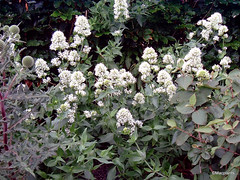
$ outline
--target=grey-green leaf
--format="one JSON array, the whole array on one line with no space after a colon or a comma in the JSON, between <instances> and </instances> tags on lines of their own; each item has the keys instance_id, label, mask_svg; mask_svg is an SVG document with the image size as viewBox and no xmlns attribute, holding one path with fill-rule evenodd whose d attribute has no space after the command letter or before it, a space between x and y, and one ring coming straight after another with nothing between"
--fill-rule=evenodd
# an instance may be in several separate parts
<instances>
[{"instance_id":1,"label":"grey-green leaf","mask_svg":"<svg viewBox=\"0 0 240 180\"><path fill-rule=\"evenodd\" d=\"M200 110L196 111L192 114L192 118L193 122L194 122L199 125L206 125L207 121L207 114L205 110L199 109Z\"/></svg>"},{"instance_id":2,"label":"grey-green leaf","mask_svg":"<svg viewBox=\"0 0 240 180\"><path fill-rule=\"evenodd\" d=\"M187 90L187 89L191 84L193 81L193 76L187 75L183 75L185 76L180 76L182 77L177 78L176 82L177 82L179 86L186 90Z\"/></svg>"}]
</instances>

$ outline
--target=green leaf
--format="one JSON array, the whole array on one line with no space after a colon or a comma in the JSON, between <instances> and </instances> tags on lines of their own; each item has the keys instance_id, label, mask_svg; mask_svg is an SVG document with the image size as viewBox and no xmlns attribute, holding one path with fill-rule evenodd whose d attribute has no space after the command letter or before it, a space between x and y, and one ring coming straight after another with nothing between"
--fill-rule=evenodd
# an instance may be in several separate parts
<instances>
[{"instance_id":1,"label":"green leaf","mask_svg":"<svg viewBox=\"0 0 240 180\"><path fill-rule=\"evenodd\" d=\"M45 179L47 179L48 175L44 172L39 170L38 171L36 171L37 174L43 178ZM0 176L1 177L1 176ZM0 179L1 179L1 178Z\"/></svg>"},{"instance_id":2,"label":"green leaf","mask_svg":"<svg viewBox=\"0 0 240 180\"><path fill-rule=\"evenodd\" d=\"M171 127L172 128L178 127L177 126L175 120L171 119L170 119L168 120L167 121L167 125Z\"/></svg>"},{"instance_id":3,"label":"green leaf","mask_svg":"<svg viewBox=\"0 0 240 180\"><path fill-rule=\"evenodd\" d=\"M141 141L146 142L146 141L150 141L152 139L152 135L148 135L146 136L142 138L141 137Z\"/></svg>"},{"instance_id":4,"label":"green leaf","mask_svg":"<svg viewBox=\"0 0 240 180\"><path fill-rule=\"evenodd\" d=\"M240 135L234 134L230 135L226 140L228 143L233 143L231 144L239 143L240 141Z\"/></svg>"},{"instance_id":5,"label":"green leaf","mask_svg":"<svg viewBox=\"0 0 240 180\"><path fill-rule=\"evenodd\" d=\"M233 160L232 167L240 167L240 156L237 157Z\"/></svg>"},{"instance_id":6,"label":"green leaf","mask_svg":"<svg viewBox=\"0 0 240 180\"><path fill-rule=\"evenodd\" d=\"M190 106L194 106L196 103L196 94L195 93L190 97L189 102Z\"/></svg>"},{"instance_id":7,"label":"green leaf","mask_svg":"<svg viewBox=\"0 0 240 180\"><path fill-rule=\"evenodd\" d=\"M223 166L227 165L231 160L234 154L233 153L228 151L228 152L225 153L222 157L220 161L220 164Z\"/></svg>"},{"instance_id":8,"label":"green leaf","mask_svg":"<svg viewBox=\"0 0 240 180\"><path fill-rule=\"evenodd\" d=\"M178 136L176 140L176 144L179 146L183 145L189 137L189 135L183 132L181 132L179 136Z\"/></svg>"},{"instance_id":9,"label":"green leaf","mask_svg":"<svg viewBox=\"0 0 240 180\"><path fill-rule=\"evenodd\" d=\"M239 175L239 167L237 168L233 168L229 173L229 174L227 178L227 180L236 180L238 175Z\"/></svg>"},{"instance_id":10,"label":"green leaf","mask_svg":"<svg viewBox=\"0 0 240 180\"><path fill-rule=\"evenodd\" d=\"M188 89L186 88L190 87L188 86L192 84L193 80L193 76L188 75L184 75L182 76L178 78L177 78L176 82L177 82L179 86L186 90Z\"/></svg>"},{"instance_id":11,"label":"green leaf","mask_svg":"<svg viewBox=\"0 0 240 180\"><path fill-rule=\"evenodd\" d=\"M156 174L154 172L149 174L148 175L144 180L147 180L151 178Z\"/></svg>"},{"instance_id":12,"label":"green leaf","mask_svg":"<svg viewBox=\"0 0 240 180\"><path fill-rule=\"evenodd\" d=\"M207 121L207 114L205 110L199 109L200 110L196 111L192 114L192 118L193 122L194 122L199 125L206 125Z\"/></svg>"},{"instance_id":13,"label":"green leaf","mask_svg":"<svg viewBox=\"0 0 240 180\"><path fill-rule=\"evenodd\" d=\"M160 130L166 128L166 126L159 125L155 125L153 129L156 130Z\"/></svg>"},{"instance_id":14,"label":"green leaf","mask_svg":"<svg viewBox=\"0 0 240 180\"><path fill-rule=\"evenodd\" d=\"M225 130L231 130L232 128L233 127L229 124L225 124L222 128Z\"/></svg>"},{"instance_id":15,"label":"green leaf","mask_svg":"<svg viewBox=\"0 0 240 180\"><path fill-rule=\"evenodd\" d=\"M211 180L223 180L223 176L218 174L212 174L214 175L210 175Z\"/></svg>"},{"instance_id":16,"label":"green leaf","mask_svg":"<svg viewBox=\"0 0 240 180\"><path fill-rule=\"evenodd\" d=\"M135 130L131 136L131 137L127 142L131 144L135 143L138 138L137 130Z\"/></svg>"},{"instance_id":17,"label":"green leaf","mask_svg":"<svg viewBox=\"0 0 240 180\"><path fill-rule=\"evenodd\" d=\"M176 107L177 111L181 113L182 114L192 114L190 113L194 112L195 108L191 107L188 106L187 103L182 103L177 106Z\"/></svg>"},{"instance_id":18,"label":"green leaf","mask_svg":"<svg viewBox=\"0 0 240 180\"><path fill-rule=\"evenodd\" d=\"M206 125L209 126L210 126L214 124L223 124L221 123L226 122L222 119L216 119L212 121L211 121Z\"/></svg>"},{"instance_id":19,"label":"green leaf","mask_svg":"<svg viewBox=\"0 0 240 180\"><path fill-rule=\"evenodd\" d=\"M233 115L229 109L226 109L224 112L224 120L229 120L232 116Z\"/></svg>"},{"instance_id":20,"label":"green leaf","mask_svg":"<svg viewBox=\"0 0 240 180\"><path fill-rule=\"evenodd\" d=\"M81 136L81 140L84 145L87 141L87 128L85 128L84 131Z\"/></svg>"},{"instance_id":21,"label":"green leaf","mask_svg":"<svg viewBox=\"0 0 240 180\"><path fill-rule=\"evenodd\" d=\"M52 167L56 166L57 162L56 159L52 159L54 160L50 160L46 165L46 166L51 167Z\"/></svg>"},{"instance_id":22,"label":"green leaf","mask_svg":"<svg viewBox=\"0 0 240 180\"><path fill-rule=\"evenodd\" d=\"M63 171L67 173L70 173L71 171L71 167L66 165L67 166L58 166L57 168L62 170Z\"/></svg>"},{"instance_id":23,"label":"green leaf","mask_svg":"<svg viewBox=\"0 0 240 180\"><path fill-rule=\"evenodd\" d=\"M195 129L196 132L209 133L209 134L213 132L212 128L205 126L203 127L202 127Z\"/></svg>"},{"instance_id":24,"label":"green leaf","mask_svg":"<svg viewBox=\"0 0 240 180\"><path fill-rule=\"evenodd\" d=\"M113 139L114 135L113 133L109 133L105 135L99 137L100 140L99 143L102 143L114 141Z\"/></svg>"},{"instance_id":25,"label":"green leaf","mask_svg":"<svg viewBox=\"0 0 240 180\"><path fill-rule=\"evenodd\" d=\"M113 167L113 168L109 170L107 177L107 180L115 180L116 176L116 166Z\"/></svg>"}]
</instances>

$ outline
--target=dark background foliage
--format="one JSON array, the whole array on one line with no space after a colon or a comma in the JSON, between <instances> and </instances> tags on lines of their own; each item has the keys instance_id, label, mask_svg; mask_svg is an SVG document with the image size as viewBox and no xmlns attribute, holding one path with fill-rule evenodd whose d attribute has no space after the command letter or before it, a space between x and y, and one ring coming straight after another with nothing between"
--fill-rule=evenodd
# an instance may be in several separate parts
<instances>
[{"instance_id":1,"label":"dark background foliage","mask_svg":"<svg viewBox=\"0 0 240 180\"><path fill-rule=\"evenodd\" d=\"M124 36L122 40L122 44L124 52L123 57L131 57L131 62L127 64L127 68L134 64L137 59L142 54L142 50L147 46L151 46L155 48L159 48L170 45L176 42L182 42L186 41L186 33L195 29L194 24L200 19L205 18L215 12L222 13L225 21L230 30L230 38L234 41L224 44L230 48L233 55L233 60L237 66L239 62L238 50L240 46L239 24L240 16L240 8L239 10L240 1L234 0L171 0L140 1L136 0L130 2L131 6L131 19L125 24L127 28L124 32ZM96 44L101 48L107 45L108 39L106 38L112 25L110 21L112 13L104 14L104 12L99 12L97 8L91 9L94 4L98 2L100 8L104 6L109 12L109 1L97 1L85 0L81 1L67 0L40 0L36 1L24 0L2 0L0 3L0 22L5 25L16 24L20 23L21 35L22 39L26 42L27 49L23 51L23 55L28 54L37 57L41 57L49 61L51 57L51 53L49 50L50 40L53 32L58 29L64 32L66 37L69 38L73 28L75 20L75 15L84 14L93 21L99 23L95 23L92 28L93 35L89 37L92 41L91 42ZM214 53L206 59L206 65L209 66L214 62Z\"/></svg>"}]
</instances>

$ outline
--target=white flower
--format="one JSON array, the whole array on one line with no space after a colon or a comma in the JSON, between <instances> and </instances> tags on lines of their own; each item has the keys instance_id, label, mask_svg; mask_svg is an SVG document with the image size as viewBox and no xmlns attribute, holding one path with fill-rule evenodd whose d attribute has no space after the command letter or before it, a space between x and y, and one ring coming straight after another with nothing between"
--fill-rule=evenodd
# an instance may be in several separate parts
<instances>
[{"instance_id":1,"label":"white flower","mask_svg":"<svg viewBox=\"0 0 240 180\"><path fill-rule=\"evenodd\" d=\"M80 56L76 50L73 50L69 52L68 56L68 60L71 66L76 66L76 62L80 61Z\"/></svg>"},{"instance_id":2,"label":"white flower","mask_svg":"<svg viewBox=\"0 0 240 180\"><path fill-rule=\"evenodd\" d=\"M83 92L86 87L86 84L82 82L86 81L85 80L85 79L81 71L75 71L71 76L71 80L69 84L69 85L72 89L73 87L76 92L76 94L80 94L81 95L86 94Z\"/></svg>"},{"instance_id":3,"label":"white flower","mask_svg":"<svg viewBox=\"0 0 240 180\"><path fill-rule=\"evenodd\" d=\"M224 25L221 25L218 30L218 36L223 36L224 34L224 33L228 32L228 27Z\"/></svg>"},{"instance_id":4,"label":"white flower","mask_svg":"<svg viewBox=\"0 0 240 180\"><path fill-rule=\"evenodd\" d=\"M92 48L86 45L83 47L83 51L85 54L89 54L89 53L91 49Z\"/></svg>"},{"instance_id":5,"label":"white flower","mask_svg":"<svg viewBox=\"0 0 240 180\"><path fill-rule=\"evenodd\" d=\"M222 16L220 13L216 12L213 14L208 18L206 19L212 24L212 28L216 30L218 30L219 26L220 23L221 25L222 21L223 23Z\"/></svg>"},{"instance_id":6,"label":"white flower","mask_svg":"<svg viewBox=\"0 0 240 180\"><path fill-rule=\"evenodd\" d=\"M107 72L107 67L102 63L98 63L100 64L97 64L94 70L95 71L95 75L99 77L105 76L109 74L108 70Z\"/></svg>"},{"instance_id":7,"label":"white flower","mask_svg":"<svg viewBox=\"0 0 240 180\"><path fill-rule=\"evenodd\" d=\"M164 70L160 70L162 71L159 71L157 78L157 82L160 84L166 84L166 82L171 81L172 81L172 78L168 72Z\"/></svg>"},{"instance_id":8,"label":"white flower","mask_svg":"<svg viewBox=\"0 0 240 180\"><path fill-rule=\"evenodd\" d=\"M50 46L50 49L53 50L61 50L65 49L69 47L68 43L66 42L66 38L63 33L64 32L59 31L55 31L52 36L51 41L52 42Z\"/></svg>"},{"instance_id":9,"label":"white flower","mask_svg":"<svg viewBox=\"0 0 240 180\"><path fill-rule=\"evenodd\" d=\"M45 71L49 71L49 66L48 68L47 62L40 58L36 60L35 65L35 70L38 76L38 78L41 78L46 76L48 74L46 73L45 72Z\"/></svg>"},{"instance_id":10,"label":"white flower","mask_svg":"<svg viewBox=\"0 0 240 180\"><path fill-rule=\"evenodd\" d=\"M100 107L103 107L104 105L105 104L101 101L100 101L96 104Z\"/></svg>"},{"instance_id":11,"label":"white flower","mask_svg":"<svg viewBox=\"0 0 240 180\"><path fill-rule=\"evenodd\" d=\"M149 63L147 62L142 62L139 67L139 72L141 72L143 74L150 75L151 71L151 67Z\"/></svg>"},{"instance_id":12,"label":"white flower","mask_svg":"<svg viewBox=\"0 0 240 180\"><path fill-rule=\"evenodd\" d=\"M129 14L127 0L114 0L114 19L117 20L121 18L123 19L127 19L129 18Z\"/></svg>"},{"instance_id":13,"label":"white flower","mask_svg":"<svg viewBox=\"0 0 240 180\"><path fill-rule=\"evenodd\" d=\"M120 78L120 82L122 82L122 85L124 88L126 83L126 86L131 84L135 84L136 82L136 78L129 72L125 72L121 74Z\"/></svg>"},{"instance_id":14,"label":"white flower","mask_svg":"<svg viewBox=\"0 0 240 180\"><path fill-rule=\"evenodd\" d=\"M90 26L86 17L82 15L80 16L76 16L76 20L74 30L74 32L78 34L79 35L87 37L88 36L91 34L90 27Z\"/></svg>"},{"instance_id":15,"label":"white flower","mask_svg":"<svg viewBox=\"0 0 240 180\"><path fill-rule=\"evenodd\" d=\"M209 37L212 32L212 31L208 29L209 30L203 29L201 33L200 33L202 36L206 41L209 40Z\"/></svg>"},{"instance_id":16,"label":"white flower","mask_svg":"<svg viewBox=\"0 0 240 180\"><path fill-rule=\"evenodd\" d=\"M197 71L196 76L200 81L203 80L209 80L210 79L210 75L208 71L203 69L201 69Z\"/></svg>"},{"instance_id":17,"label":"white flower","mask_svg":"<svg viewBox=\"0 0 240 180\"><path fill-rule=\"evenodd\" d=\"M50 77L48 77L45 79L44 77L43 82L44 84L49 83L51 81Z\"/></svg>"},{"instance_id":18,"label":"white flower","mask_svg":"<svg viewBox=\"0 0 240 180\"><path fill-rule=\"evenodd\" d=\"M75 48L80 45L81 45L85 38L83 37L78 36L80 35L74 35L73 40L74 40L73 44L72 42L70 46Z\"/></svg>"},{"instance_id":19,"label":"white flower","mask_svg":"<svg viewBox=\"0 0 240 180\"><path fill-rule=\"evenodd\" d=\"M195 34L194 32L190 32L189 35L189 39L192 39Z\"/></svg>"},{"instance_id":20,"label":"white flower","mask_svg":"<svg viewBox=\"0 0 240 180\"><path fill-rule=\"evenodd\" d=\"M71 72L67 70L62 70L60 74L57 76L60 78L59 83L60 83L60 87L59 87L62 92L66 86L67 87L71 81Z\"/></svg>"},{"instance_id":21,"label":"white flower","mask_svg":"<svg viewBox=\"0 0 240 180\"><path fill-rule=\"evenodd\" d=\"M145 102L145 98L143 94L141 93L137 93L136 95L135 93L134 100L139 104L144 104Z\"/></svg>"},{"instance_id":22,"label":"white flower","mask_svg":"<svg viewBox=\"0 0 240 180\"><path fill-rule=\"evenodd\" d=\"M171 64L167 65L166 68L165 66L166 70L171 71L173 68Z\"/></svg>"},{"instance_id":23,"label":"white flower","mask_svg":"<svg viewBox=\"0 0 240 180\"><path fill-rule=\"evenodd\" d=\"M147 61L151 64L153 64L157 63L157 54L153 48L151 46L150 48L148 47L144 49L142 58Z\"/></svg>"},{"instance_id":24,"label":"white flower","mask_svg":"<svg viewBox=\"0 0 240 180\"><path fill-rule=\"evenodd\" d=\"M227 39L225 38L228 38L228 34L224 34L223 37L223 38Z\"/></svg>"},{"instance_id":25,"label":"white flower","mask_svg":"<svg viewBox=\"0 0 240 180\"><path fill-rule=\"evenodd\" d=\"M87 111L83 111L86 118L91 118L92 115L91 112L86 110Z\"/></svg>"},{"instance_id":26,"label":"white flower","mask_svg":"<svg viewBox=\"0 0 240 180\"><path fill-rule=\"evenodd\" d=\"M219 41L219 36L214 36L213 39L215 41Z\"/></svg>"},{"instance_id":27,"label":"white flower","mask_svg":"<svg viewBox=\"0 0 240 180\"><path fill-rule=\"evenodd\" d=\"M227 65L232 62L230 57L226 56L220 61L220 66L221 64L224 68L228 68L231 66Z\"/></svg>"},{"instance_id":28,"label":"white flower","mask_svg":"<svg viewBox=\"0 0 240 180\"><path fill-rule=\"evenodd\" d=\"M61 60L60 62L59 58L53 58L51 61L52 65L55 66L60 66L61 64Z\"/></svg>"},{"instance_id":29,"label":"white flower","mask_svg":"<svg viewBox=\"0 0 240 180\"><path fill-rule=\"evenodd\" d=\"M174 64L174 61L171 55L167 54L168 55L164 55L163 59L163 63L170 64Z\"/></svg>"},{"instance_id":30,"label":"white flower","mask_svg":"<svg viewBox=\"0 0 240 180\"><path fill-rule=\"evenodd\" d=\"M221 69L221 67L220 66L215 64L215 65L212 66L213 71L219 72Z\"/></svg>"},{"instance_id":31,"label":"white flower","mask_svg":"<svg viewBox=\"0 0 240 180\"><path fill-rule=\"evenodd\" d=\"M170 100L175 93L176 93L177 87L172 83L173 84L168 85L166 89L166 91L169 97Z\"/></svg>"},{"instance_id":32,"label":"white flower","mask_svg":"<svg viewBox=\"0 0 240 180\"><path fill-rule=\"evenodd\" d=\"M151 65L151 69L155 72L157 72L161 69L156 65Z\"/></svg>"},{"instance_id":33,"label":"white flower","mask_svg":"<svg viewBox=\"0 0 240 180\"><path fill-rule=\"evenodd\" d=\"M122 31L120 30L114 30L116 31L112 32L112 35L118 37L122 35Z\"/></svg>"}]
</instances>

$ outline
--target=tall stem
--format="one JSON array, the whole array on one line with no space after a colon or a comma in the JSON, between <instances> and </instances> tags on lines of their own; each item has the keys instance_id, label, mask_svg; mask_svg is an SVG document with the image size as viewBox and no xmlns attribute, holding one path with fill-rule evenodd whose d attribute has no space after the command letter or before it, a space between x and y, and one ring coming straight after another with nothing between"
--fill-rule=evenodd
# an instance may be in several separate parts
<instances>
[{"instance_id":1,"label":"tall stem","mask_svg":"<svg viewBox=\"0 0 240 180\"><path fill-rule=\"evenodd\" d=\"M3 138L4 148L7 152L8 149L8 145L7 132L7 124L6 119L7 121L6 117L6 113L4 103L4 102L1 92L0 95L1 102L0 103L1 107L1 111L3 122L4 120L3 125Z\"/></svg>"}]
</instances>

